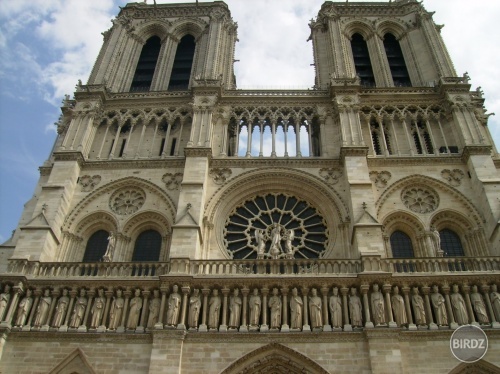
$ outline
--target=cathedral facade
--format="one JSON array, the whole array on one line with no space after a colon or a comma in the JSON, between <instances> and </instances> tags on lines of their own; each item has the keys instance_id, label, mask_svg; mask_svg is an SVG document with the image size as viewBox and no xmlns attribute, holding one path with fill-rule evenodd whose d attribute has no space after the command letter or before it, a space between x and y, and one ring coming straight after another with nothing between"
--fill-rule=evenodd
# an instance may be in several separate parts
<instances>
[{"instance_id":1,"label":"cathedral facade","mask_svg":"<svg viewBox=\"0 0 500 374\"><path fill-rule=\"evenodd\" d=\"M34 198L27 203L14 236L1 246L0 371L7 373L434 373L497 372L500 368L500 159L487 127L488 118L481 89L471 90L468 74L457 74L431 13L415 0L378 3L325 2L310 25L316 75L314 85L310 90L238 90L233 68L238 29L225 3L159 4L131 3L121 9L108 32L86 85L79 81L73 98L65 97L58 123L58 136L49 160L42 165ZM490 342L486 354L474 364L462 363L450 351L450 337L462 325L471 325L483 330Z\"/></svg>"}]
</instances>

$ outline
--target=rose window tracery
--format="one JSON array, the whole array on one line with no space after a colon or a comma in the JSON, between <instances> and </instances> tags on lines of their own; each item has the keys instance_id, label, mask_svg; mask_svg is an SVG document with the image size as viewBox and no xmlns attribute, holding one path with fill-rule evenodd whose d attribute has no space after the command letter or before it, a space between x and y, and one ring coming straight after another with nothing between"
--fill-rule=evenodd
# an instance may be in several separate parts
<instances>
[{"instance_id":1,"label":"rose window tracery","mask_svg":"<svg viewBox=\"0 0 500 374\"><path fill-rule=\"evenodd\" d=\"M326 222L318 211L307 202L286 194L268 194L264 196L257 196L244 202L233 210L226 221L224 229L224 242L229 255L236 259L267 259L320 258L327 247L329 235Z\"/></svg>"},{"instance_id":2,"label":"rose window tracery","mask_svg":"<svg viewBox=\"0 0 500 374\"><path fill-rule=\"evenodd\" d=\"M142 189L135 187L127 187L121 189L117 191L111 196L110 201L110 208L116 213L120 215L126 215L134 213L142 207L145 201L146 197L145 193Z\"/></svg>"},{"instance_id":3,"label":"rose window tracery","mask_svg":"<svg viewBox=\"0 0 500 374\"><path fill-rule=\"evenodd\" d=\"M406 207L414 212L422 214L427 213L434 211L438 207L439 203L439 197L437 193L432 189L427 187L419 186L412 186L414 187L409 187L403 190L401 194L401 199Z\"/></svg>"}]
</instances>

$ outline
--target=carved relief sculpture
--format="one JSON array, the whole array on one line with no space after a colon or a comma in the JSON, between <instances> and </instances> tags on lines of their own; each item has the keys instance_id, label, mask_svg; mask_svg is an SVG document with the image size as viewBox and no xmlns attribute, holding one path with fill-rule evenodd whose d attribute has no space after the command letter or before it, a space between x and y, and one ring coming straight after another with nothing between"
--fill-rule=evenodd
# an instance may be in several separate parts
<instances>
[{"instance_id":1,"label":"carved relief sculpture","mask_svg":"<svg viewBox=\"0 0 500 374\"><path fill-rule=\"evenodd\" d=\"M290 328L291 330L300 331L302 328L302 314L303 302L302 298L298 294L297 288L292 288L292 295L290 299L290 309L291 315Z\"/></svg>"},{"instance_id":2,"label":"carved relief sculpture","mask_svg":"<svg viewBox=\"0 0 500 374\"><path fill-rule=\"evenodd\" d=\"M44 294L44 296L40 298L35 317L33 325L35 327L39 327L46 324L51 303L52 299L50 295L50 289L45 289Z\"/></svg>"},{"instance_id":3,"label":"carved relief sculpture","mask_svg":"<svg viewBox=\"0 0 500 374\"><path fill-rule=\"evenodd\" d=\"M110 233L108 237L108 243L106 251L102 259L103 262L112 262L113 260L116 238L113 232L110 232Z\"/></svg>"},{"instance_id":4,"label":"carved relief sculpture","mask_svg":"<svg viewBox=\"0 0 500 374\"><path fill-rule=\"evenodd\" d=\"M437 209L439 202L439 195L434 190L427 187L421 186L410 186L402 191L401 196L402 201L407 208L416 213L422 214L429 213Z\"/></svg>"},{"instance_id":5,"label":"carved relief sculpture","mask_svg":"<svg viewBox=\"0 0 500 374\"><path fill-rule=\"evenodd\" d=\"M470 295L470 298L473 309L477 317L478 322L483 325L487 325L490 323L486 308L482 295L478 291L477 285L472 286L472 291Z\"/></svg>"},{"instance_id":6,"label":"carved relief sculpture","mask_svg":"<svg viewBox=\"0 0 500 374\"><path fill-rule=\"evenodd\" d=\"M86 293L85 289L81 289L80 291L80 295L76 300L72 316L70 322L70 327L73 328L77 328L81 325L85 312L86 307L88 302L86 297Z\"/></svg>"},{"instance_id":7,"label":"carved relief sculpture","mask_svg":"<svg viewBox=\"0 0 500 374\"><path fill-rule=\"evenodd\" d=\"M264 231L260 229L255 229L255 237L257 245L257 258L260 259L264 259L265 255L265 243L266 241Z\"/></svg>"},{"instance_id":8,"label":"carved relief sculpture","mask_svg":"<svg viewBox=\"0 0 500 374\"><path fill-rule=\"evenodd\" d=\"M261 304L261 298L259 295L257 287L253 290L253 294L249 297L249 302L250 318L249 320L250 330L254 330L258 329L260 324Z\"/></svg>"},{"instance_id":9,"label":"carved relief sculpture","mask_svg":"<svg viewBox=\"0 0 500 374\"><path fill-rule=\"evenodd\" d=\"M20 327L24 326L33 302L33 298L31 297L32 293L31 289L27 289L25 297L22 299L18 305L17 311L17 315L16 320L14 324L15 326Z\"/></svg>"},{"instance_id":10,"label":"carved relief sculpture","mask_svg":"<svg viewBox=\"0 0 500 374\"><path fill-rule=\"evenodd\" d=\"M234 289L233 294L230 298L229 310L230 310L229 324L228 327L232 329L237 329L240 325L240 321L242 302L241 298L239 295L239 289L235 288L237 289Z\"/></svg>"},{"instance_id":11,"label":"carved relief sculpture","mask_svg":"<svg viewBox=\"0 0 500 374\"><path fill-rule=\"evenodd\" d=\"M403 326L408 324L404 301L404 299L399 293L399 289L396 285L393 290L393 295L391 301L395 321L398 326Z\"/></svg>"},{"instance_id":12,"label":"carved relief sculpture","mask_svg":"<svg viewBox=\"0 0 500 374\"><path fill-rule=\"evenodd\" d=\"M178 292L178 285L173 285L173 291L170 295L168 301L168 307L166 321L166 325L172 327L176 327L178 322L179 315L181 303L181 296Z\"/></svg>"},{"instance_id":13,"label":"carved relief sculpture","mask_svg":"<svg viewBox=\"0 0 500 374\"><path fill-rule=\"evenodd\" d=\"M333 294L329 300L329 307L331 318L331 323L333 328L341 328L343 323L342 320L342 299L338 292L338 287L333 287Z\"/></svg>"},{"instance_id":14,"label":"carved relief sculpture","mask_svg":"<svg viewBox=\"0 0 500 374\"><path fill-rule=\"evenodd\" d=\"M436 324L439 326L444 326L448 325L448 318L446 309L445 298L439 293L439 289L437 285L433 285L433 292L431 295L431 301L436 319Z\"/></svg>"},{"instance_id":15,"label":"carved relief sculpture","mask_svg":"<svg viewBox=\"0 0 500 374\"><path fill-rule=\"evenodd\" d=\"M90 328L95 329L100 326L104 311L106 300L104 296L104 292L103 288L98 290L98 295L95 299L91 311L92 316L91 321Z\"/></svg>"},{"instance_id":16,"label":"carved relief sculpture","mask_svg":"<svg viewBox=\"0 0 500 374\"><path fill-rule=\"evenodd\" d=\"M149 304L149 312L147 326L149 329L153 329L158 321L160 308L161 304L161 300L159 296L159 290L155 289L153 292L153 297Z\"/></svg>"},{"instance_id":17,"label":"carved relief sculpture","mask_svg":"<svg viewBox=\"0 0 500 374\"><path fill-rule=\"evenodd\" d=\"M189 308L188 325L190 329L195 329L195 331L198 327L199 319L199 315L201 307L201 299L199 293L199 289L194 289L193 294L190 298L189 301Z\"/></svg>"},{"instance_id":18,"label":"carved relief sculpture","mask_svg":"<svg viewBox=\"0 0 500 374\"><path fill-rule=\"evenodd\" d=\"M314 330L314 328L323 328L322 313L322 302L321 298L317 295L317 291L314 287L311 291L311 295L309 298L309 310L311 322L311 326Z\"/></svg>"},{"instance_id":19,"label":"carved relief sculpture","mask_svg":"<svg viewBox=\"0 0 500 374\"><path fill-rule=\"evenodd\" d=\"M279 330L281 325L281 318L282 304L280 296L278 294L278 289L273 287L272 295L269 300L268 305L269 303L270 315L270 330Z\"/></svg>"},{"instance_id":20,"label":"carved relief sculpture","mask_svg":"<svg viewBox=\"0 0 500 374\"><path fill-rule=\"evenodd\" d=\"M386 325L386 320L385 309L384 298L382 294L379 290L378 284L374 284L373 289L371 295L371 304L373 316L373 321L376 326L382 326Z\"/></svg>"},{"instance_id":21,"label":"carved relief sculpture","mask_svg":"<svg viewBox=\"0 0 500 374\"><path fill-rule=\"evenodd\" d=\"M353 287L352 289L351 287L351 294L349 298L349 306L350 318L352 327L362 327L362 306L361 301L358 295L357 294L357 289Z\"/></svg>"},{"instance_id":22,"label":"carved relief sculpture","mask_svg":"<svg viewBox=\"0 0 500 374\"><path fill-rule=\"evenodd\" d=\"M116 295L113 299L111 306L110 311L109 330L116 330L120 326L123 312L124 304L124 300L122 296L122 292L121 288L116 290Z\"/></svg>"},{"instance_id":23,"label":"carved relief sculpture","mask_svg":"<svg viewBox=\"0 0 500 374\"><path fill-rule=\"evenodd\" d=\"M139 319L142 307L141 289L136 289L135 291L135 295L130 301L129 310L129 314L126 327L128 329L136 329L138 326Z\"/></svg>"},{"instance_id":24,"label":"carved relief sculpture","mask_svg":"<svg viewBox=\"0 0 500 374\"><path fill-rule=\"evenodd\" d=\"M493 284L492 286L491 284L491 292L490 296L492 307L496 317L497 321L500 321L500 294L497 289L497 285Z\"/></svg>"},{"instance_id":25,"label":"carved relief sculpture","mask_svg":"<svg viewBox=\"0 0 500 374\"><path fill-rule=\"evenodd\" d=\"M450 299L453 312L456 321L459 325L463 325L468 324L468 316L466 308L465 301L463 297L459 292L459 288L456 283L452 288L452 294L450 295Z\"/></svg>"},{"instance_id":26,"label":"carved relief sculpture","mask_svg":"<svg viewBox=\"0 0 500 374\"><path fill-rule=\"evenodd\" d=\"M56 306L54 318L53 317L52 327L59 328L64 322L65 317L69 302L68 292L67 288L62 290L62 295L59 299Z\"/></svg>"},{"instance_id":27,"label":"carved relief sculpture","mask_svg":"<svg viewBox=\"0 0 500 374\"><path fill-rule=\"evenodd\" d=\"M221 303L221 299L219 295L218 296L218 291L219 290L215 289L212 292L212 296L210 297L209 304L209 309L208 326L209 330L214 331L218 329L219 325L220 315Z\"/></svg>"},{"instance_id":28,"label":"carved relief sculpture","mask_svg":"<svg viewBox=\"0 0 500 374\"><path fill-rule=\"evenodd\" d=\"M10 298L10 287L7 283L4 287L4 292L0 294L0 321L3 321L3 318L5 313L7 309L7 306L9 302Z\"/></svg>"},{"instance_id":29,"label":"carved relief sculpture","mask_svg":"<svg viewBox=\"0 0 500 374\"><path fill-rule=\"evenodd\" d=\"M426 318L424 302L423 298L419 295L419 291L417 287L413 287L413 293L411 299L411 301L415 318L415 324L418 325L426 325Z\"/></svg>"}]
</instances>

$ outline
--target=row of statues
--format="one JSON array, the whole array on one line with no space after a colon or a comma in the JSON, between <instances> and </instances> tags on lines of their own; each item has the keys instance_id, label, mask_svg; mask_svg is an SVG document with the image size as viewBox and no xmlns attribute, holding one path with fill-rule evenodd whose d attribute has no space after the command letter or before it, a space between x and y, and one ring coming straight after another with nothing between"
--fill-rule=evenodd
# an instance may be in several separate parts
<instances>
[{"instance_id":1,"label":"row of statues","mask_svg":"<svg viewBox=\"0 0 500 374\"><path fill-rule=\"evenodd\" d=\"M316 288L299 290L295 288L289 290L267 289L206 289L200 290L183 287L181 295L176 284L169 290L143 290L101 289L89 291L84 289L68 291L68 289L56 290L45 289L34 298L32 289L28 289L18 303L12 325L23 330L54 329L65 331L72 329L106 331L117 331L174 328L205 331L314 331L349 330L365 327L382 327L435 328L470 324L489 325L500 320L500 295L495 284L488 289L482 288L484 294L480 294L475 284L461 293L458 285L444 288L444 296L436 284L422 295L418 287L404 287L402 296L399 286L384 285L382 292L378 283L371 286L361 286L361 297L358 293L358 288L321 288L321 297ZM11 287L7 284L0 296L0 319L4 320L11 296Z\"/></svg>"}]
</instances>

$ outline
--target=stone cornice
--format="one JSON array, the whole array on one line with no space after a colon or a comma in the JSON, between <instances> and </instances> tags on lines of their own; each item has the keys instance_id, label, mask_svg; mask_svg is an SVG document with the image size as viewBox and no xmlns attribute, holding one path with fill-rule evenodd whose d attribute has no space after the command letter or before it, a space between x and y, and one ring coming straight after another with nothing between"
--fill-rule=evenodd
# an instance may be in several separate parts
<instances>
[{"instance_id":1,"label":"stone cornice","mask_svg":"<svg viewBox=\"0 0 500 374\"><path fill-rule=\"evenodd\" d=\"M299 168L304 167L311 168L318 167L316 168L329 167L340 167L340 160L336 159L315 157L304 157L300 158L292 157L288 158L280 157L274 158L268 157L262 158L254 157L250 158L240 157L226 157L224 158L213 158L211 161L211 167L220 167L218 168L226 167L230 168L269 167L294 167Z\"/></svg>"},{"instance_id":2,"label":"stone cornice","mask_svg":"<svg viewBox=\"0 0 500 374\"><path fill-rule=\"evenodd\" d=\"M53 154L55 161L77 161L81 167L84 161L84 158L81 152L77 151L61 151L57 152L54 152Z\"/></svg>"},{"instance_id":3,"label":"stone cornice","mask_svg":"<svg viewBox=\"0 0 500 374\"><path fill-rule=\"evenodd\" d=\"M340 158L342 163L344 163L345 159L345 157L349 156L350 157L366 157L368 153L369 148L366 146L361 146L357 147L342 147L340 153Z\"/></svg>"},{"instance_id":4,"label":"stone cornice","mask_svg":"<svg viewBox=\"0 0 500 374\"><path fill-rule=\"evenodd\" d=\"M184 157L178 157L174 158L163 159L131 160L98 160L100 161L93 160L82 162L82 170L115 169L173 169L175 168L180 169L184 168L185 162Z\"/></svg>"},{"instance_id":5,"label":"stone cornice","mask_svg":"<svg viewBox=\"0 0 500 374\"><path fill-rule=\"evenodd\" d=\"M203 147L186 147L188 148L184 148L184 153L186 157L206 157L210 159L212 156L212 152L211 148Z\"/></svg>"},{"instance_id":6,"label":"stone cornice","mask_svg":"<svg viewBox=\"0 0 500 374\"><path fill-rule=\"evenodd\" d=\"M7 336L7 340L12 341L26 341L59 342L78 342L101 343L108 342L130 344L152 344L152 338L151 334L123 333L124 334L112 333L97 333L65 332L50 332L38 333L15 331L10 331Z\"/></svg>"},{"instance_id":7,"label":"stone cornice","mask_svg":"<svg viewBox=\"0 0 500 374\"><path fill-rule=\"evenodd\" d=\"M460 154L455 155L431 156L404 156L400 157L396 156L386 157L376 157L370 156L367 158L368 166L371 167L402 166L402 165L415 166L423 166L431 164L460 165L464 164L462 158Z\"/></svg>"},{"instance_id":8,"label":"stone cornice","mask_svg":"<svg viewBox=\"0 0 500 374\"><path fill-rule=\"evenodd\" d=\"M491 155L492 153L492 147L489 145L469 145L465 146L462 154L462 158L464 162L468 162L471 156L478 155Z\"/></svg>"}]
</instances>

